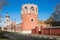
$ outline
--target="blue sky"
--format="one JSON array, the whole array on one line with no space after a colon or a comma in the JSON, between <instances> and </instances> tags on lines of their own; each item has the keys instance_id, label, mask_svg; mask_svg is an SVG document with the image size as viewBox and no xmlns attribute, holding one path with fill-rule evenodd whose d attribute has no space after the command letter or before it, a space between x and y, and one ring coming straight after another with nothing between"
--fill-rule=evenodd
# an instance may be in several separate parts
<instances>
[{"instance_id":1,"label":"blue sky","mask_svg":"<svg viewBox=\"0 0 60 40\"><path fill-rule=\"evenodd\" d=\"M4 6L3 10L1 12L3 17L5 18L6 14L6 12L8 12L11 20L14 21L16 20L17 23L20 23L21 21L21 8L23 4L36 4L38 7L38 19L41 20L45 20L49 18L50 16L54 11L55 6L60 3L60 0L8 0L8 5L6 6Z\"/></svg>"}]
</instances>

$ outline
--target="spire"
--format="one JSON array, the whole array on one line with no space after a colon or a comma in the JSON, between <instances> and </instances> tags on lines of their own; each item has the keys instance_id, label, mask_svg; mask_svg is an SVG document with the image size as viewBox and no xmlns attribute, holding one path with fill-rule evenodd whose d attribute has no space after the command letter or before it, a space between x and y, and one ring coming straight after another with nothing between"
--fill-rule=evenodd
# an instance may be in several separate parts
<instances>
[{"instance_id":1,"label":"spire","mask_svg":"<svg viewBox=\"0 0 60 40\"><path fill-rule=\"evenodd\" d=\"M8 17L9 18L11 17L9 16L7 11L6 18Z\"/></svg>"},{"instance_id":2,"label":"spire","mask_svg":"<svg viewBox=\"0 0 60 40\"><path fill-rule=\"evenodd\" d=\"M7 14L8 16L8 11Z\"/></svg>"}]
</instances>

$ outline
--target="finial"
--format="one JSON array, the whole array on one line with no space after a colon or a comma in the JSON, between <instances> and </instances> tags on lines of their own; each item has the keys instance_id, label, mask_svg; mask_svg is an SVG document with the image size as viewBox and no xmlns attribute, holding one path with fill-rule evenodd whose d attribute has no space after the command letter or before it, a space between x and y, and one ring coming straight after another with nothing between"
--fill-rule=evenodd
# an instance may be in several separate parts
<instances>
[{"instance_id":1,"label":"finial","mask_svg":"<svg viewBox=\"0 0 60 40\"><path fill-rule=\"evenodd\" d=\"M8 12L7 13L8 15Z\"/></svg>"}]
</instances>

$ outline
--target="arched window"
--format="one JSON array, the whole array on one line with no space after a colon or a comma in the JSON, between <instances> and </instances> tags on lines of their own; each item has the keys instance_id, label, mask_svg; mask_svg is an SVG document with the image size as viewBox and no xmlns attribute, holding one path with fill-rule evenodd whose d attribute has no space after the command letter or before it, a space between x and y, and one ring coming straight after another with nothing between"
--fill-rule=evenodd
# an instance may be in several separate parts
<instances>
[{"instance_id":1,"label":"arched window","mask_svg":"<svg viewBox=\"0 0 60 40\"><path fill-rule=\"evenodd\" d=\"M8 19L7 21L9 21Z\"/></svg>"},{"instance_id":2,"label":"arched window","mask_svg":"<svg viewBox=\"0 0 60 40\"><path fill-rule=\"evenodd\" d=\"M30 9L33 10L34 10L34 7L32 5Z\"/></svg>"},{"instance_id":3,"label":"arched window","mask_svg":"<svg viewBox=\"0 0 60 40\"><path fill-rule=\"evenodd\" d=\"M37 13L37 9L36 7L36 11Z\"/></svg>"},{"instance_id":4,"label":"arched window","mask_svg":"<svg viewBox=\"0 0 60 40\"><path fill-rule=\"evenodd\" d=\"M25 5L25 9L28 10L28 9Z\"/></svg>"}]
</instances>

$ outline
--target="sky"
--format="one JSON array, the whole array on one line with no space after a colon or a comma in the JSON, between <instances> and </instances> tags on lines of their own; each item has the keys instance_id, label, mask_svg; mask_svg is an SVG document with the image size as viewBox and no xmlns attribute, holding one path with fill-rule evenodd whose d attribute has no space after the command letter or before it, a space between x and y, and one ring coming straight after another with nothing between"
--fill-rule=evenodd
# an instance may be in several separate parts
<instances>
[{"instance_id":1,"label":"sky","mask_svg":"<svg viewBox=\"0 0 60 40\"><path fill-rule=\"evenodd\" d=\"M11 20L14 21L16 20L17 23L21 23L22 19L21 18L21 8L23 4L36 4L38 7L38 19L41 20L45 20L49 18L52 13L53 13L56 6L56 5L60 3L60 0L8 0L8 5L4 6L0 13L2 14L3 18L4 21L6 14L7 11L9 15Z\"/></svg>"}]
</instances>

